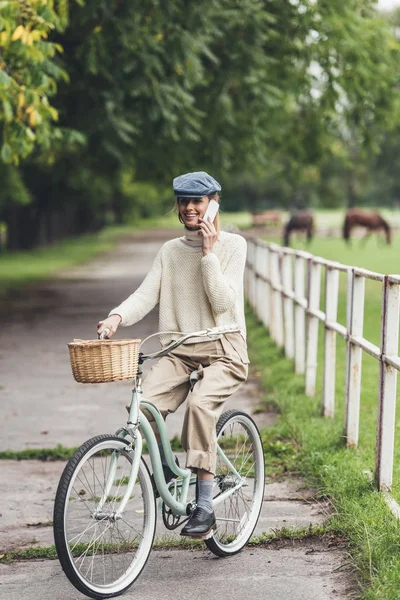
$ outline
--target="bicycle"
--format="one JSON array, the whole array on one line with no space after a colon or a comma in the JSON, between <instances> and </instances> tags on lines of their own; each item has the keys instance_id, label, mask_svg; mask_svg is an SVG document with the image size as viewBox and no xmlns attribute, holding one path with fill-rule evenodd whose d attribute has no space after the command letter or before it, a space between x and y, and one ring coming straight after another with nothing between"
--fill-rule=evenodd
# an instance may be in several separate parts
<instances>
[{"instance_id":1,"label":"bicycle","mask_svg":"<svg viewBox=\"0 0 400 600\"><path fill-rule=\"evenodd\" d=\"M207 337L240 331L236 326L225 326L184 335L160 351L149 354L139 354L138 370L134 380L127 424L112 435L100 435L90 439L81 446L70 459L63 472L57 490L54 509L54 534L57 553L64 572L76 589L90 597L98 599L110 598L121 594L129 588L140 575L150 555L156 528L156 499L148 468L143 458L143 437L148 448L156 486L161 497L163 521L168 529L175 529L189 517L196 505L195 500L188 501L189 488L195 485L197 479L190 470L178 466L172 451L164 419L156 406L144 399L141 385L142 377L142 365L145 360L158 358L167 354L191 337ZM217 526L204 541L209 550L219 557L231 556L240 551L250 539L259 518L264 494L264 455L258 428L250 416L238 410L229 410L221 415L217 424L217 465L214 480L213 500ZM167 484L164 477L157 440L148 419L140 408L145 408L154 418L159 431L168 465L178 478ZM191 378L195 383L196 375L192 373Z\"/></svg>"}]
</instances>

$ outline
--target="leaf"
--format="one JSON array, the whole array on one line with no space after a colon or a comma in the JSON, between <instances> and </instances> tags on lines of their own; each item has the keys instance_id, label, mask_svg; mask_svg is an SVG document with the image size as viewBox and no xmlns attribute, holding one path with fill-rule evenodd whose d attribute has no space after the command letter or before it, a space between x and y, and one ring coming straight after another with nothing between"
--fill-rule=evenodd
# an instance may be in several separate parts
<instances>
[{"instance_id":1,"label":"leaf","mask_svg":"<svg viewBox=\"0 0 400 600\"><path fill-rule=\"evenodd\" d=\"M15 30L11 38L12 41L16 41L21 38L24 34L26 30L25 29L22 25L19 25Z\"/></svg>"},{"instance_id":2,"label":"leaf","mask_svg":"<svg viewBox=\"0 0 400 600\"><path fill-rule=\"evenodd\" d=\"M11 104L8 100L4 98L3 101L3 105L5 121L10 123L13 119L14 114L13 109Z\"/></svg>"},{"instance_id":3,"label":"leaf","mask_svg":"<svg viewBox=\"0 0 400 600\"><path fill-rule=\"evenodd\" d=\"M49 109L49 111L54 121L57 121L58 119L58 112L55 108L50 106Z\"/></svg>"},{"instance_id":4,"label":"leaf","mask_svg":"<svg viewBox=\"0 0 400 600\"><path fill-rule=\"evenodd\" d=\"M8 88L11 82L11 78L9 76L5 71L1 69L0 72L0 86L2 86L6 89Z\"/></svg>"},{"instance_id":5,"label":"leaf","mask_svg":"<svg viewBox=\"0 0 400 600\"><path fill-rule=\"evenodd\" d=\"M11 147L7 144L3 144L0 155L4 163L10 163L12 160L12 151Z\"/></svg>"},{"instance_id":6,"label":"leaf","mask_svg":"<svg viewBox=\"0 0 400 600\"><path fill-rule=\"evenodd\" d=\"M35 134L30 128L26 128L25 132L26 132L27 137L32 141L34 141L36 138Z\"/></svg>"},{"instance_id":7,"label":"leaf","mask_svg":"<svg viewBox=\"0 0 400 600\"><path fill-rule=\"evenodd\" d=\"M32 127L37 125L41 122L41 118L40 115L36 109L32 110L29 116L29 123Z\"/></svg>"}]
</instances>

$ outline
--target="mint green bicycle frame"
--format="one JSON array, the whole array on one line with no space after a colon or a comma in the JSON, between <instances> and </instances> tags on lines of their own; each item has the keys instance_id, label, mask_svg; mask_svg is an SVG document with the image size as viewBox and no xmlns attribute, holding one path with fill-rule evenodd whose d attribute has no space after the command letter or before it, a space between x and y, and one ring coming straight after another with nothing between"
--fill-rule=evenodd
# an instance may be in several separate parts
<instances>
[{"instance_id":1,"label":"mint green bicycle frame","mask_svg":"<svg viewBox=\"0 0 400 600\"><path fill-rule=\"evenodd\" d=\"M114 519L120 518L130 497L137 478L143 447L143 439L141 429L148 447L156 485L162 499L175 515L186 516L191 513L195 506L194 502L187 503L189 488L196 480L190 469L183 469L177 466L171 447L165 422L157 407L143 397L141 382L142 371L140 362L138 372L135 378L127 425L119 429L116 433L118 437L131 439L126 451L132 454L132 464L128 484L124 495L115 514ZM141 406L150 412L157 425L168 466L176 475L182 477L182 481L167 485L163 472L160 454L157 440L148 419L142 411ZM244 484L244 478L242 478L221 449L217 443L217 453L235 477L236 484L216 497L213 502L214 507L224 501ZM104 492L97 507L96 514L97 519L102 518L102 510L112 487L116 472L119 452L114 452L110 462L110 470ZM142 361L147 358L155 358L165 355L180 344L175 342L163 350L152 355L143 356ZM182 337L178 342L189 338L209 335L209 330ZM180 491L180 500L175 499L170 490L176 490L179 485ZM230 327L224 328L226 332L235 332L239 329Z\"/></svg>"}]
</instances>

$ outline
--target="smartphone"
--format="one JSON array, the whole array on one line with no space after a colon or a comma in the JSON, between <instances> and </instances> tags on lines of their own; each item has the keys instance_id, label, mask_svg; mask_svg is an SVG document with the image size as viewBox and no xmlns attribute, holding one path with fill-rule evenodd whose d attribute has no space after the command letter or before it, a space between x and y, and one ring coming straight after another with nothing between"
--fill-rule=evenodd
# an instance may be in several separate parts
<instances>
[{"instance_id":1,"label":"smartphone","mask_svg":"<svg viewBox=\"0 0 400 600\"><path fill-rule=\"evenodd\" d=\"M209 222L208 219L210 216L211 222L215 222L214 221L219 209L219 203L212 199L211 199L203 218L204 221Z\"/></svg>"}]
</instances>

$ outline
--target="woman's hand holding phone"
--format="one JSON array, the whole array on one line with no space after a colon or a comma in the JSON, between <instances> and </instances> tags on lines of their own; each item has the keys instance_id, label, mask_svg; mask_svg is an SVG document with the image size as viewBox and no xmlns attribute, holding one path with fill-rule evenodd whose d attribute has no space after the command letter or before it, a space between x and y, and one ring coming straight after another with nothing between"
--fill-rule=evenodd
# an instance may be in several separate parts
<instances>
[{"instance_id":1,"label":"woman's hand holding phone","mask_svg":"<svg viewBox=\"0 0 400 600\"><path fill-rule=\"evenodd\" d=\"M203 252L203 257L213 251L214 244L217 240L218 236L217 232L213 224L213 222L218 212L219 208L219 204L214 200L210 200L209 206L208 206L203 218L200 218L200 232L203 237L203 244L202 248Z\"/></svg>"}]
</instances>

